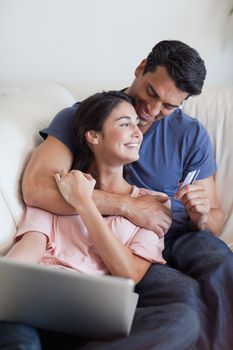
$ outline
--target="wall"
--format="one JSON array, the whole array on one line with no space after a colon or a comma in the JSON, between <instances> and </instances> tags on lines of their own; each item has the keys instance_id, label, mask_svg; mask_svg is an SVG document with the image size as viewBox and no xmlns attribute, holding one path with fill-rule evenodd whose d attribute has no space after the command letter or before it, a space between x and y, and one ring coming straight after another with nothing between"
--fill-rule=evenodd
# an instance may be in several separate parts
<instances>
[{"instance_id":1,"label":"wall","mask_svg":"<svg viewBox=\"0 0 233 350\"><path fill-rule=\"evenodd\" d=\"M62 82L66 85L79 84L87 94L99 89L122 88L132 82L135 67L146 55L155 43L164 39L178 39L186 42L198 50L206 62L208 72L206 84L211 85L229 85L233 83L233 16L228 15L230 8L233 4L232 0L95 0L0 0L0 92L12 92L16 89L27 86L44 84L52 81Z\"/></svg>"}]
</instances>

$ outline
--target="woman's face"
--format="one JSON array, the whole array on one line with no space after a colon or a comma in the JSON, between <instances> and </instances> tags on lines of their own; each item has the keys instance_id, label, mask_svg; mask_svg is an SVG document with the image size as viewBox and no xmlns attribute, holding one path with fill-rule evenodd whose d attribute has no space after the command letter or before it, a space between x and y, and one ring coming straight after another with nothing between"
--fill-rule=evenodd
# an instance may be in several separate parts
<instances>
[{"instance_id":1,"label":"woman's face","mask_svg":"<svg viewBox=\"0 0 233 350\"><path fill-rule=\"evenodd\" d=\"M102 131L97 133L98 138L99 142L93 150L96 155L99 154L101 158L100 159L110 165L123 165L135 161L139 158L139 150L142 140L142 134L138 127L139 119L133 106L127 102L123 101L118 104L112 111L104 123Z\"/></svg>"}]
</instances>

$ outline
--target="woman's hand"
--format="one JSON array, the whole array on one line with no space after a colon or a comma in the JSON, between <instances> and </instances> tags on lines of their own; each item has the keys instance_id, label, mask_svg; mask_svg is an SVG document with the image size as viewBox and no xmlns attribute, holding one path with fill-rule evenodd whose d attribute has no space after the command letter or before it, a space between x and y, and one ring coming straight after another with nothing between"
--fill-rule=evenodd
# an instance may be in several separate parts
<instances>
[{"instance_id":1,"label":"woman's hand","mask_svg":"<svg viewBox=\"0 0 233 350\"><path fill-rule=\"evenodd\" d=\"M70 204L77 209L79 207L92 200L92 195L96 182L90 174L85 174L78 170L72 170L68 173L66 169L62 169L60 173L55 173L54 177L58 187L65 200Z\"/></svg>"}]
</instances>

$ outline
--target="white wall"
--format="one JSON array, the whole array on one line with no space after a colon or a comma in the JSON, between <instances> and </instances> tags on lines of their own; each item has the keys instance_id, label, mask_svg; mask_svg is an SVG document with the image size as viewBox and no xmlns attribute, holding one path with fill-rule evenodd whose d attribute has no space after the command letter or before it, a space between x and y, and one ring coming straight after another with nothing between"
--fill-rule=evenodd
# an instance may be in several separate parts
<instances>
[{"instance_id":1,"label":"white wall","mask_svg":"<svg viewBox=\"0 0 233 350\"><path fill-rule=\"evenodd\" d=\"M228 15L230 9L233 4L233 0L78 0L0 0L0 91L10 91L15 88L47 83L52 81L61 82L67 85L78 84L89 93L99 89L116 88L121 88L131 83L136 65L144 58L155 43L164 39L179 39L194 47L199 51L206 62L208 72L207 85L228 85L233 84L233 16Z\"/></svg>"}]
</instances>

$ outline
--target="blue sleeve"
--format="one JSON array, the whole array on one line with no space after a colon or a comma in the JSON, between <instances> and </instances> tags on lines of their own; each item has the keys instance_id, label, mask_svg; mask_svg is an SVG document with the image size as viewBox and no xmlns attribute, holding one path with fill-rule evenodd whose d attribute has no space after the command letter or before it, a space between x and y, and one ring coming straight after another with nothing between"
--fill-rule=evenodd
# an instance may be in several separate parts
<instances>
[{"instance_id":1,"label":"blue sleeve","mask_svg":"<svg viewBox=\"0 0 233 350\"><path fill-rule=\"evenodd\" d=\"M190 149L187 155L184 170L183 177L185 177L188 172L198 169L201 169L197 179L203 179L208 177L212 175L216 172L217 168L213 149L211 141L207 131L201 123L198 123L188 148Z\"/></svg>"},{"instance_id":2,"label":"blue sleeve","mask_svg":"<svg viewBox=\"0 0 233 350\"><path fill-rule=\"evenodd\" d=\"M73 125L75 117L76 114L78 109L79 103L77 103L70 107L66 108L60 111L54 118L48 127L43 129L39 132L41 136L45 139L49 135L56 137L57 139L63 143L74 153L73 136Z\"/></svg>"}]
</instances>

